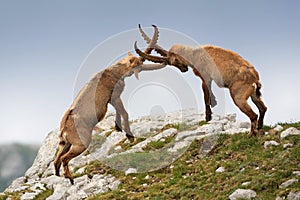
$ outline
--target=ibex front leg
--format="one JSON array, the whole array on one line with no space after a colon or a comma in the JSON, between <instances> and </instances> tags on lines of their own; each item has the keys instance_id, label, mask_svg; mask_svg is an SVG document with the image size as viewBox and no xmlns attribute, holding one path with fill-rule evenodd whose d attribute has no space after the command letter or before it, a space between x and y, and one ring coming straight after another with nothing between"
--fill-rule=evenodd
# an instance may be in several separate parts
<instances>
[{"instance_id":1,"label":"ibex front leg","mask_svg":"<svg viewBox=\"0 0 300 200\"><path fill-rule=\"evenodd\" d=\"M206 116L206 121L210 121L212 118L211 114L212 116L211 105L213 108L216 104L215 96L213 94L211 90L211 84L212 80L210 79L205 80L203 77L197 70L193 69L194 74L199 77L202 81L202 88L204 95L205 108Z\"/></svg>"},{"instance_id":2,"label":"ibex front leg","mask_svg":"<svg viewBox=\"0 0 300 200\"><path fill-rule=\"evenodd\" d=\"M212 113L210 105L210 97L209 90L205 82L203 80L202 85L202 89L204 93L205 107L206 117L206 121L210 121L212 118Z\"/></svg>"},{"instance_id":3,"label":"ibex front leg","mask_svg":"<svg viewBox=\"0 0 300 200\"><path fill-rule=\"evenodd\" d=\"M121 117L120 113L116 110L116 114L115 125L115 129L116 131L120 131L121 133L122 129L122 124Z\"/></svg>"},{"instance_id":4,"label":"ibex front leg","mask_svg":"<svg viewBox=\"0 0 300 200\"><path fill-rule=\"evenodd\" d=\"M119 97L112 99L111 102L115 109L116 109L116 113L122 116L124 124L124 130L126 133L126 137L131 141L133 141L134 137L130 129L128 118L128 114L124 107L124 106L120 97ZM117 126L121 126L121 123L120 125Z\"/></svg>"}]
</instances>

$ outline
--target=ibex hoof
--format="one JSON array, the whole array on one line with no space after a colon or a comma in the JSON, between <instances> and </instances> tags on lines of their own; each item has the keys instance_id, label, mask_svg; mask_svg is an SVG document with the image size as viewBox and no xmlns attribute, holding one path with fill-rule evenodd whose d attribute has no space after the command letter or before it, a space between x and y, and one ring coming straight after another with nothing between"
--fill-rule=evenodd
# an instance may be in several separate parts
<instances>
[{"instance_id":1,"label":"ibex hoof","mask_svg":"<svg viewBox=\"0 0 300 200\"><path fill-rule=\"evenodd\" d=\"M115 126L115 130L121 132L122 132L122 129L116 122Z\"/></svg>"},{"instance_id":2,"label":"ibex hoof","mask_svg":"<svg viewBox=\"0 0 300 200\"><path fill-rule=\"evenodd\" d=\"M64 177L68 179L69 179L71 184L74 185L74 181L73 177L68 175L64 174Z\"/></svg>"},{"instance_id":3,"label":"ibex hoof","mask_svg":"<svg viewBox=\"0 0 300 200\"><path fill-rule=\"evenodd\" d=\"M253 137L251 136L256 136L258 132L257 130L251 130L249 134L248 133L248 138Z\"/></svg>"},{"instance_id":4,"label":"ibex hoof","mask_svg":"<svg viewBox=\"0 0 300 200\"><path fill-rule=\"evenodd\" d=\"M135 138L133 135L127 134L126 135L126 136L130 142L133 142Z\"/></svg>"},{"instance_id":5,"label":"ibex hoof","mask_svg":"<svg viewBox=\"0 0 300 200\"><path fill-rule=\"evenodd\" d=\"M265 131L261 129L259 129L258 132L259 135L265 135Z\"/></svg>"},{"instance_id":6,"label":"ibex hoof","mask_svg":"<svg viewBox=\"0 0 300 200\"><path fill-rule=\"evenodd\" d=\"M71 184L74 185L74 180L73 179L69 179Z\"/></svg>"},{"instance_id":7,"label":"ibex hoof","mask_svg":"<svg viewBox=\"0 0 300 200\"><path fill-rule=\"evenodd\" d=\"M69 179L71 184L74 185L74 179L70 177L65 177Z\"/></svg>"},{"instance_id":8,"label":"ibex hoof","mask_svg":"<svg viewBox=\"0 0 300 200\"><path fill-rule=\"evenodd\" d=\"M212 120L212 118L211 114L207 114L206 117L206 122L208 122Z\"/></svg>"}]
</instances>

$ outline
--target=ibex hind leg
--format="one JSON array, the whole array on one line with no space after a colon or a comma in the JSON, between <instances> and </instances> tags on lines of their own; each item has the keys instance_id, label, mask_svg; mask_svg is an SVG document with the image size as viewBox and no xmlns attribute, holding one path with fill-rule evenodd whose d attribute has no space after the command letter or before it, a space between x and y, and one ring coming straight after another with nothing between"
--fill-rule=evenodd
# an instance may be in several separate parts
<instances>
[{"instance_id":1,"label":"ibex hind leg","mask_svg":"<svg viewBox=\"0 0 300 200\"><path fill-rule=\"evenodd\" d=\"M247 99L251 96L249 95L253 94L254 88L253 89L252 85L248 85L244 84L244 85L239 83L234 85L230 88L230 92L231 96L232 97L234 102L242 112L248 116L251 122L251 128L250 132L248 136L250 137L257 134L257 114L255 113L247 102Z\"/></svg>"},{"instance_id":2,"label":"ibex hind leg","mask_svg":"<svg viewBox=\"0 0 300 200\"><path fill-rule=\"evenodd\" d=\"M64 170L64 176L70 180L71 184L74 184L74 180L69 170L68 164L70 160L79 155L84 151L86 150L86 147L83 145L72 145L70 149L66 154L61 157L61 160L63 164Z\"/></svg>"},{"instance_id":3,"label":"ibex hind leg","mask_svg":"<svg viewBox=\"0 0 300 200\"><path fill-rule=\"evenodd\" d=\"M59 144L59 148L58 152L54 161L55 170L55 174L58 176L60 176L60 170L61 164L62 160L61 162L61 157L66 154L69 150L71 146L71 144L69 143L64 142L66 141L61 141Z\"/></svg>"},{"instance_id":4,"label":"ibex hind leg","mask_svg":"<svg viewBox=\"0 0 300 200\"><path fill-rule=\"evenodd\" d=\"M264 103L261 99L260 97L259 97L255 94L254 93L251 97L251 98L253 102L257 107L259 111L258 128L257 126L258 130L261 130L263 126L263 124L265 113L267 110L267 108Z\"/></svg>"}]
</instances>

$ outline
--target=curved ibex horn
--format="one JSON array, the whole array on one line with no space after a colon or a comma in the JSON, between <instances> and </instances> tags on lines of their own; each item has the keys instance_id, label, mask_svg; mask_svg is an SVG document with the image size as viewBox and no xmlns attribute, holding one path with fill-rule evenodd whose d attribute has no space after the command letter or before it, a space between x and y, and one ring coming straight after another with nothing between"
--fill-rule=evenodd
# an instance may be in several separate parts
<instances>
[{"instance_id":1,"label":"curved ibex horn","mask_svg":"<svg viewBox=\"0 0 300 200\"><path fill-rule=\"evenodd\" d=\"M153 47L155 51L161 55L162 56L166 57L168 55L168 51L164 49L155 43L154 47ZM139 30L143 38L146 42L148 45L151 41L151 40L145 33L142 29L140 24L138 24ZM158 29L156 25L151 25L154 27L155 31L155 32L159 33Z\"/></svg>"},{"instance_id":2,"label":"curved ibex horn","mask_svg":"<svg viewBox=\"0 0 300 200\"><path fill-rule=\"evenodd\" d=\"M154 27L154 33L152 38L148 44L148 46L144 51L144 53L148 54L152 53L151 52L154 48L157 42L159 34L157 27L155 25L151 25Z\"/></svg>"},{"instance_id":3,"label":"curved ibex horn","mask_svg":"<svg viewBox=\"0 0 300 200\"><path fill-rule=\"evenodd\" d=\"M164 57L160 57L147 54L144 52L143 52L139 49L138 49L137 45L137 41L135 41L134 46L136 53L143 58L151 61L157 63L163 63L168 64L168 58Z\"/></svg>"}]
</instances>

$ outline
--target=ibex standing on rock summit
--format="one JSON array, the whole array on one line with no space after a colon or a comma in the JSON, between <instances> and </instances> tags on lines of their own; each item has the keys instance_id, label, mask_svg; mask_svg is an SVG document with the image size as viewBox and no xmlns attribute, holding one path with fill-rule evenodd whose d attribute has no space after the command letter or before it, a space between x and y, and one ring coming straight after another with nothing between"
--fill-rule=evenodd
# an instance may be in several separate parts
<instances>
[{"instance_id":1,"label":"ibex standing on rock summit","mask_svg":"<svg viewBox=\"0 0 300 200\"><path fill-rule=\"evenodd\" d=\"M69 169L68 164L71 159L81 154L90 144L92 136L92 131L96 124L104 118L107 110L107 104L111 103L116 110L116 129L121 130L121 115L124 121L124 128L127 138L131 140L135 137L131 133L128 121L128 115L124 107L120 97L125 85L124 78L135 73L136 77L140 71L147 70L151 70L160 69L166 65L154 64L143 65L144 59L133 56L130 52L129 55L112 66L96 74L80 92L69 109L65 113L61 121L60 127L59 144L59 149L54 162L55 172L58 177L61 165L63 163L64 176L70 180L73 185L74 181ZM158 33L156 30L149 45L145 52L147 54L151 53L152 48L149 48L156 43L158 37Z\"/></svg>"},{"instance_id":2,"label":"ibex standing on rock summit","mask_svg":"<svg viewBox=\"0 0 300 200\"><path fill-rule=\"evenodd\" d=\"M202 79L202 86L206 108L206 119L207 121L211 120L211 110L210 106L216 105L215 98L211 90L211 85L212 79L220 87L228 88L230 90L230 94L237 107L251 119L251 128L249 136L255 134L262 129L264 116L267 108L260 97L261 95L260 91L261 85L258 73L251 64L236 53L219 47L208 45L201 47L192 48L192 47L181 45L173 45L168 52L156 44L154 48L162 57L150 55L143 52L138 49L135 42L135 50L140 56L148 60L158 63L163 63L175 66L179 64L183 65L184 64L192 67L194 74ZM248 97L250 97L259 110L259 118L257 122L258 116L251 108L247 102ZM142 35L148 44L150 41L149 37L142 31L141 27L139 27Z\"/></svg>"}]
</instances>

